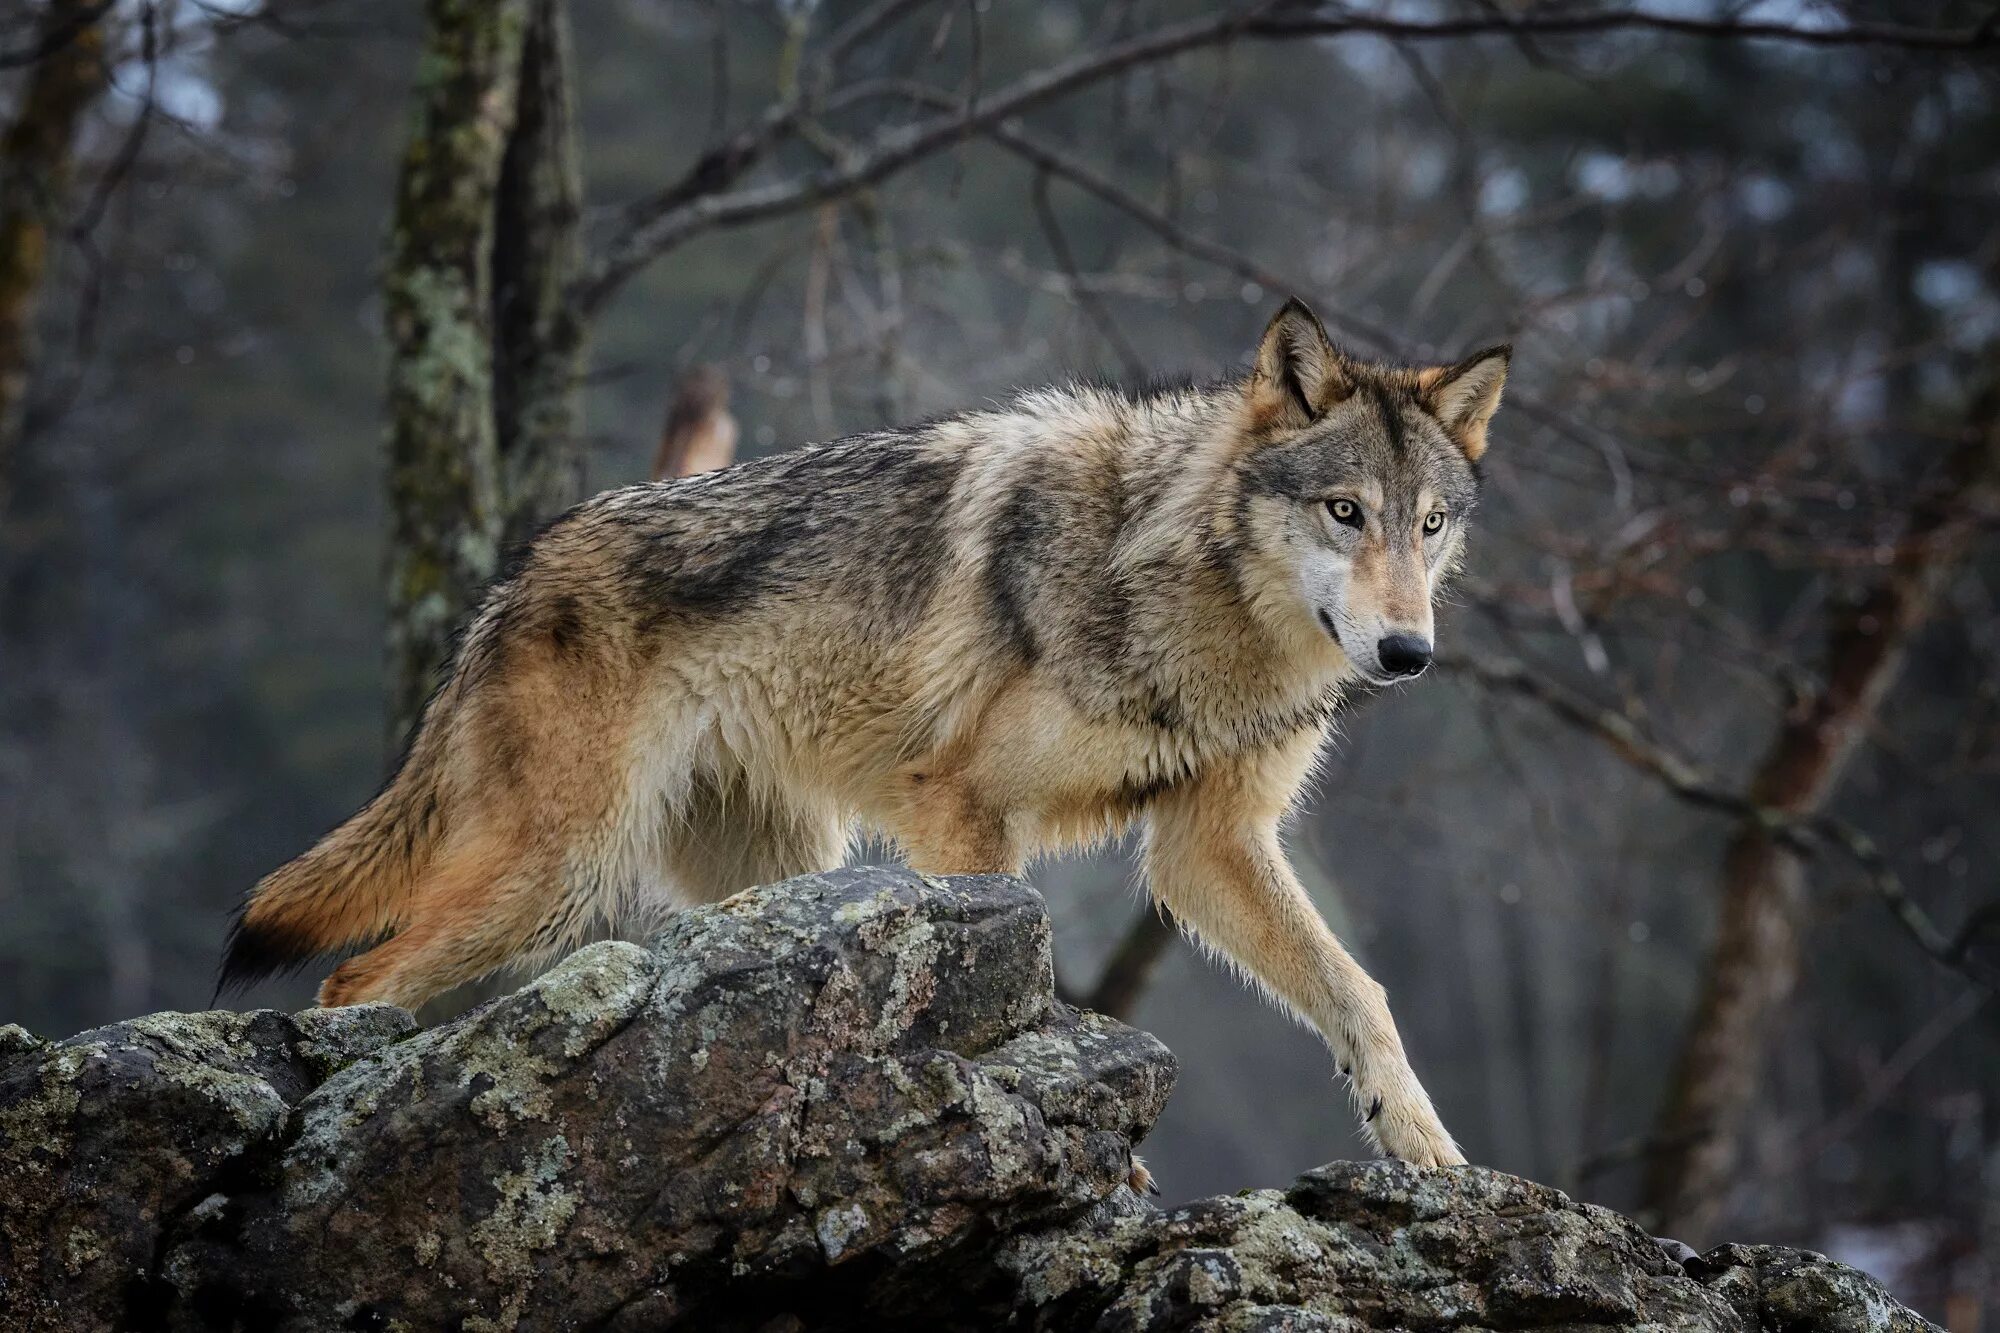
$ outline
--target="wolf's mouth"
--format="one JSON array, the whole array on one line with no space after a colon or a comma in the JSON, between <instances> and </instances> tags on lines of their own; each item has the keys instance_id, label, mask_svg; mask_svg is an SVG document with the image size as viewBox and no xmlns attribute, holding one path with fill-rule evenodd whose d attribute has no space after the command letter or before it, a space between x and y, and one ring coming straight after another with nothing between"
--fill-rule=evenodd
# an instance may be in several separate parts
<instances>
[{"instance_id":1,"label":"wolf's mouth","mask_svg":"<svg viewBox=\"0 0 2000 1333\"><path fill-rule=\"evenodd\" d=\"M1357 674L1367 683L1374 686L1385 686L1398 683L1402 678L1372 670L1358 657L1347 648L1330 614L1323 608L1317 608L1316 616L1325 631L1343 651Z\"/></svg>"}]
</instances>

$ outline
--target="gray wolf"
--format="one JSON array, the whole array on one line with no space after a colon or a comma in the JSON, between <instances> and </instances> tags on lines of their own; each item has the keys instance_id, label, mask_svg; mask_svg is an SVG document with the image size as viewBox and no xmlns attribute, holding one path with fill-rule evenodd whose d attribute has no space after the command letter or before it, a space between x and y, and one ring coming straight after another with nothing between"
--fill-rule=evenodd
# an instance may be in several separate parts
<instances>
[{"instance_id":1,"label":"gray wolf","mask_svg":"<svg viewBox=\"0 0 2000 1333\"><path fill-rule=\"evenodd\" d=\"M1458 560L1510 354L1498 346L1449 366L1385 367L1337 351L1310 310L1292 301L1269 324L1248 371L1212 384L1128 394L1097 387L1056 387L907 430L862 435L685 479L614 490L578 506L542 533L478 611L397 775L364 809L251 891L228 949L224 981L244 980L346 944L380 940L327 977L319 1002L416 1004L497 967L559 956L597 920L621 918L656 897L693 904L838 863L857 830L892 838L916 869L939 873L1019 872L1029 859L1141 827L1149 890L1181 924L1322 1034L1378 1147L1421 1165L1464 1161L1407 1060L1382 990L1336 940L1288 868L1279 829L1307 782L1344 686L1409 679L1431 660L1434 597Z\"/></svg>"}]
</instances>

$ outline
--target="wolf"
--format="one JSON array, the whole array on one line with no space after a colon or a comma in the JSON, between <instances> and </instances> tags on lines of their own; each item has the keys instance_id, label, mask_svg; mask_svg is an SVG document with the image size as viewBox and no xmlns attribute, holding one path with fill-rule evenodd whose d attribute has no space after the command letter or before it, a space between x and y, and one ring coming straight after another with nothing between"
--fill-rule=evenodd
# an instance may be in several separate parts
<instances>
[{"instance_id":1,"label":"wolf","mask_svg":"<svg viewBox=\"0 0 2000 1333\"><path fill-rule=\"evenodd\" d=\"M249 980L347 944L375 942L325 978L321 1005L382 1001L408 1007L504 965L544 962L653 899L692 905L837 864L857 832L888 838L924 873L1020 872L1031 857L1094 843L1139 826L1149 891L1186 930L1320 1032L1376 1149L1427 1166L1464 1161L1408 1061L1382 989L1339 944L1288 867L1279 832L1314 768L1343 688L1409 680L1432 660L1434 599L1459 560L1510 352L1495 346L1451 365L1377 365L1337 350L1310 309L1293 299L1269 322L1248 369L1209 384L1134 392L1080 384L1025 392L1004 405L768 457L687 479L615 489L579 505L541 533L477 611L397 773L360 812L252 889L226 947L224 984Z\"/></svg>"}]
</instances>

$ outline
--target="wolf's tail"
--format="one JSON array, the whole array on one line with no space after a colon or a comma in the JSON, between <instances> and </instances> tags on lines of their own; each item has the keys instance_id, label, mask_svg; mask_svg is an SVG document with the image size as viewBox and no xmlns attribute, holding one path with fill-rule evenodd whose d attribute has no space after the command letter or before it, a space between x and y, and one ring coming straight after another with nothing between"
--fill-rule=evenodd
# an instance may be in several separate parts
<instances>
[{"instance_id":1,"label":"wolf's tail","mask_svg":"<svg viewBox=\"0 0 2000 1333\"><path fill-rule=\"evenodd\" d=\"M443 832L445 816L436 765L422 737L396 775L373 800L302 855L269 874L251 890L229 934L218 979L217 994L290 969L317 955L391 931L403 920L413 884L427 866Z\"/></svg>"}]
</instances>

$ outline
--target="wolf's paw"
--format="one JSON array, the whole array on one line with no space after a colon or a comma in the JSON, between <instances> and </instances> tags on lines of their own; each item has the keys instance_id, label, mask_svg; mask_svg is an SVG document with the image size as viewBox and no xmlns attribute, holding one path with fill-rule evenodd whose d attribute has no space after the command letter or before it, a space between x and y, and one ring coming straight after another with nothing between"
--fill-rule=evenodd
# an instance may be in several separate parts
<instances>
[{"instance_id":1,"label":"wolf's paw","mask_svg":"<svg viewBox=\"0 0 2000 1333\"><path fill-rule=\"evenodd\" d=\"M1420 1145L1401 1149L1387 1149L1392 1156L1419 1166L1436 1168L1467 1165L1467 1159L1458 1149L1447 1133L1440 1138L1423 1141Z\"/></svg>"},{"instance_id":2,"label":"wolf's paw","mask_svg":"<svg viewBox=\"0 0 2000 1333\"><path fill-rule=\"evenodd\" d=\"M1143 1195L1158 1196L1160 1191L1151 1173L1142 1159L1135 1154L1132 1158L1132 1163L1127 1182L1135 1192Z\"/></svg>"},{"instance_id":3,"label":"wolf's paw","mask_svg":"<svg viewBox=\"0 0 2000 1333\"><path fill-rule=\"evenodd\" d=\"M1363 1112L1367 1127L1380 1149L1387 1155L1424 1167L1446 1167L1466 1164L1466 1159L1425 1098L1420 1097L1400 1103L1386 1103L1380 1095L1372 1097Z\"/></svg>"}]
</instances>

